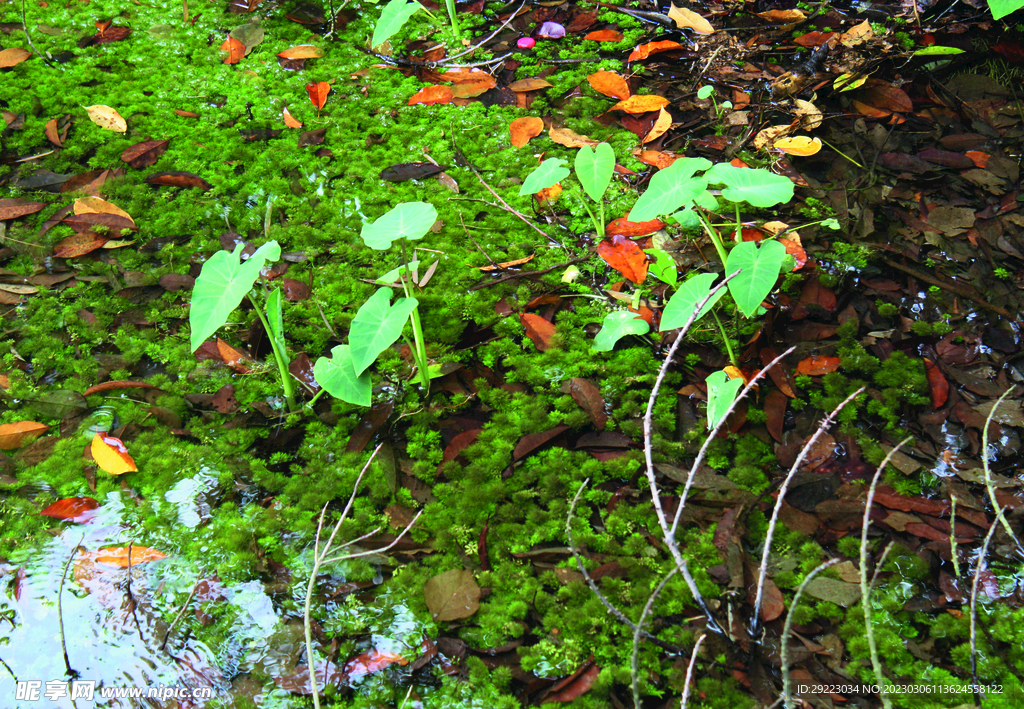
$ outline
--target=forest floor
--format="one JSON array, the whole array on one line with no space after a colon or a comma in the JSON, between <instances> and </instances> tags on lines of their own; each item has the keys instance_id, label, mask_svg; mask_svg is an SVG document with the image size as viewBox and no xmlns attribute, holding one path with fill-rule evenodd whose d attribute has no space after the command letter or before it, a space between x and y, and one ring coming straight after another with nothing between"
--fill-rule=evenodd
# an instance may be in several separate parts
<instances>
[{"instance_id":1,"label":"forest floor","mask_svg":"<svg viewBox=\"0 0 1024 709\"><path fill-rule=\"evenodd\" d=\"M1021 570L1024 235L1019 176L1024 134L1024 25L970 4L719 2L690 7L585 2L459 3L455 30L444 5L273 3L27 2L27 35L18 2L0 2L0 308L0 706L310 707L362 707L679 706L770 706L783 696L783 665L803 707L881 706L880 671L894 707L1024 705L1024 575ZM216 251L250 256L270 241L280 246L244 303L227 303L198 344L193 288ZM751 260L683 336L678 327L740 253ZM147 704L100 696L100 688L154 686L188 690ZM314 541L323 509L325 536L345 511L335 546L359 556L320 564ZM862 602L866 577L878 668L873 668ZM363 305L399 296L366 331ZM888 454L869 512L865 549L861 545L869 483ZM736 389L762 372L756 387L722 420ZM303 616L308 604L315 682L311 682ZM822 418L863 387L815 439ZM699 460L710 419L725 421ZM693 579L674 572L676 544ZM31 702L31 681L53 696ZM224 296L249 290L225 278Z\"/></svg>"}]
</instances>

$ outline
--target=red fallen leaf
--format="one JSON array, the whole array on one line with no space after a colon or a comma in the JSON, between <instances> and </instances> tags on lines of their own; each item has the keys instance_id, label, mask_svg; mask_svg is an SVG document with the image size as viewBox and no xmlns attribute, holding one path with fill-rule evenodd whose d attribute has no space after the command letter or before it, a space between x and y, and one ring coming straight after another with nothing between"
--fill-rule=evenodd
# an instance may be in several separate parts
<instances>
[{"instance_id":1,"label":"red fallen leaf","mask_svg":"<svg viewBox=\"0 0 1024 709\"><path fill-rule=\"evenodd\" d=\"M933 408L937 409L942 407L948 399L949 391L949 386L948 382L938 367L932 360L925 358L926 375L930 388Z\"/></svg>"},{"instance_id":2,"label":"red fallen leaf","mask_svg":"<svg viewBox=\"0 0 1024 709\"><path fill-rule=\"evenodd\" d=\"M188 188L191 187L198 187L204 190L209 190L212 186L206 181L197 175L184 171L167 171L153 174L145 180L146 184Z\"/></svg>"},{"instance_id":3,"label":"red fallen leaf","mask_svg":"<svg viewBox=\"0 0 1024 709\"><path fill-rule=\"evenodd\" d=\"M604 430L608 417L604 411L605 403L598 387L587 379L577 377L569 381L569 392L575 401L588 415L598 430Z\"/></svg>"},{"instance_id":4,"label":"red fallen leaf","mask_svg":"<svg viewBox=\"0 0 1024 709\"><path fill-rule=\"evenodd\" d=\"M555 333L555 326L550 322L538 315L530 313L522 313L520 316L520 321L526 329L526 333L529 338L540 351L546 351L552 347L551 340Z\"/></svg>"},{"instance_id":5,"label":"red fallen leaf","mask_svg":"<svg viewBox=\"0 0 1024 709\"><path fill-rule=\"evenodd\" d=\"M252 370L244 363L253 361L248 356L229 345L220 338L218 338L216 343L218 353L222 361L236 371L244 375Z\"/></svg>"},{"instance_id":6,"label":"red fallen leaf","mask_svg":"<svg viewBox=\"0 0 1024 709\"><path fill-rule=\"evenodd\" d=\"M19 421L0 425L0 450L14 450L35 440L47 430L50 426L31 421Z\"/></svg>"},{"instance_id":7,"label":"red fallen leaf","mask_svg":"<svg viewBox=\"0 0 1024 709\"><path fill-rule=\"evenodd\" d=\"M99 507L98 501L89 497L72 497L59 500L50 505L37 514L63 520L74 519L83 515L83 513L93 510Z\"/></svg>"},{"instance_id":8,"label":"red fallen leaf","mask_svg":"<svg viewBox=\"0 0 1024 709\"><path fill-rule=\"evenodd\" d=\"M1009 42L1004 39L992 46L991 50L997 53L1009 62L1020 63L1024 63L1024 45L1017 42Z\"/></svg>"},{"instance_id":9,"label":"red fallen leaf","mask_svg":"<svg viewBox=\"0 0 1024 709\"><path fill-rule=\"evenodd\" d=\"M786 247L787 254L793 256L795 262L794 271L802 268L807 264L808 257L802 245L794 241L782 237L777 240Z\"/></svg>"},{"instance_id":10,"label":"red fallen leaf","mask_svg":"<svg viewBox=\"0 0 1024 709\"><path fill-rule=\"evenodd\" d=\"M744 227L741 230L741 241L749 241L760 242L765 238L765 234L760 229ZM733 232L733 237L735 240L735 232Z\"/></svg>"},{"instance_id":11,"label":"red fallen leaf","mask_svg":"<svg viewBox=\"0 0 1024 709\"><path fill-rule=\"evenodd\" d=\"M227 51L227 55L222 62L228 64L237 64L245 55L245 44L239 40L229 36L220 47L220 51Z\"/></svg>"},{"instance_id":12,"label":"red fallen leaf","mask_svg":"<svg viewBox=\"0 0 1024 709\"><path fill-rule=\"evenodd\" d=\"M513 462L516 462L524 458L540 448L565 431L569 429L569 426L562 424L555 427L539 433L524 435L517 443L513 451Z\"/></svg>"},{"instance_id":13,"label":"red fallen leaf","mask_svg":"<svg viewBox=\"0 0 1024 709\"><path fill-rule=\"evenodd\" d=\"M392 664L407 665L409 661L400 655L374 649L369 652L358 655L347 662L344 668L344 674L351 680L381 671Z\"/></svg>"},{"instance_id":14,"label":"red fallen leaf","mask_svg":"<svg viewBox=\"0 0 1024 709\"><path fill-rule=\"evenodd\" d=\"M765 397L764 411L766 418L766 426L769 433L777 442L783 442L783 432L786 409L788 405L788 398L782 391L776 390L771 390Z\"/></svg>"},{"instance_id":15,"label":"red fallen leaf","mask_svg":"<svg viewBox=\"0 0 1024 709\"><path fill-rule=\"evenodd\" d=\"M53 250L53 255L58 258L69 259L80 257L101 248L110 239L92 232L83 232L68 237L55 244Z\"/></svg>"},{"instance_id":16,"label":"red fallen leaf","mask_svg":"<svg viewBox=\"0 0 1024 709\"><path fill-rule=\"evenodd\" d=\"M822 356L814 355L803 360L798 363L796 371L798 375L813 376L818 376L833 372L837 370L841 363L840 358L832 356Z\"/></svg>"},{"instance_id":17,"label":"red fallen leaf","mask_svg":"<svg viewBox=\"0 0 1024 709\"><path fill-rule=\"evenodd\" d=\"M319 113L325 104L327 97L331 90L330 84L326 82L311 82L305 87L311 101Z\"/></svg>"},{"instance_id":18,"label":"red fallen leaf","mask_svg":"<svg viewBox=\"0 0 1024 709\"><path fill-rule=\"evenodd\" d=\"M572 675L556 683L543 698L543 703L559 702L563 703L572 701L589 691L592 687L599 675L601 669L594 663L592 655L585 664Z\"/></svg>"},{"instance_id":19,"label":"red fallen leaf","mask_svg":"<svg viewBox=\"0 0 1024 709\"><path fill-rule=\"evenodd\" d=\"M19 199L0 199L0 221L4 221L14 219L40 211L49 205L45 203L35 202Z\"/></svg>"},{"instance_id":20,"label":"red fallen leaf","mask_svg":"<svg viewBox=\"0 0 1024 709\"><path fill-rule=\"evenodd\" d=\"M147 383L123 380L105 382L88 388L82 395L88 397L93 394L108 391L134 388L159 389L158 387Z\"/></svg>"},{"instance_id":21,"label":"red fallen leaf","mask_svg":"<svg viewBox=\"0 0 1024 709\"><path fill-rule=\"evenodd\" d=\"M971 159L975 167L982 168L986 168L990 155L987 153L973 150L965 152L965 155Z\"/></svg>"},{"instance_id":22,"label":"red fallen leaf","mask_svg":"<svg viewBox=\"0 0 1024 709\"><path fill-rule=\"evenodd\" d=\"M639 61L647 58L653 54L684 48L680 43L668 40L663 40L639 45L628 57L627 62Z\"/></svg>"},{"instance_id":23,"label":"red fallen leaf","mask_svg":"<svg viewBox=\"0 0 1024 709\"><path fill-rule=\"evenodd\" d=\"M620 42L623 38L622 33L611 29L605 29L593 31L584 36L584 39L589 40L603 42Z\"/></svg>"},{"instance_id":24,"label":"red fallen leaf","mask_svg":"<svg viewBox=\"0 0 1024 709\"><path fill-rule=\"evenodd\" d=\"M901 89L891 85L882 83L857 92L857 100L876 109L883 111L905 113L910 113L913 109L913 104L909 96Z\"/></svg>"},{"instance_id":25,"label":"red fallen leaf","mask_svg":"<svg viewBox=\"0 0 1024 709\"><path fill-rule=\"evenodd\" d=\"M415 93L408 101L408 105L424 104L429 105L451 103L454 98L454 94L451 88L447 86L440 85L436 86L429 86Z\"/></svg>"},{"instance_id":26,"label":"red fallen leaf","mask_svg":"<svg viewBox=\"0 0 1024 709\"><path fill-rule=\"evenodd\" d=\"M453 460L464 450L473 443L482 430L478 428L465 431L453 437L443 452L442 462L437 469L437 474L441 473L444 464Z\"/></svg>"},{"instance_id":27,"label":"red fallen leaf","mask_svg":"<svg viewBox=\"0 0 1024 709\"><path fill-rule=\"evenodd\" d=\"M640 318L647 322L652 329L657 330L655 323L655 313L649 307L642 306L638 309L629 306L628 310L637 314Z\"/></svg>"},{"instance_id":28,"label":"red fallen leaf","mask_svg":"<svg viewBox=\"0 0 1024 709\"><path fill-rule=\"evenodd\" d=\"M616 234L610 239L603 239L598 245L598 254L613 268L621 273L635 284L642 284L646 278L648 267L646 253L635 243L624 236Z\"/></svg>"},{"instance_id":29,"label":"red fallen leaf","mask_svg":"<svg viewBox=\"0 0 1024 709\"><path fill-rule=\"evenodd\" d=\"M824 44L830 39L838 33L832 32L825 32L813 31L802 35L793 39L794 43L807 48L816 48Z\"/></svg>"}]
</instances>

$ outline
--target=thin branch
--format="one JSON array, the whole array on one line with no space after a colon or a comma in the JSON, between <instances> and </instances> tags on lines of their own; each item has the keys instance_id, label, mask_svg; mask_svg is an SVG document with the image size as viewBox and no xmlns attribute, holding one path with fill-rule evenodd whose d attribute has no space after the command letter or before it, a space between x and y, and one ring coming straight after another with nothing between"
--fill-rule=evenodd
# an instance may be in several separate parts
<instances>
[{"instance_id":1,"label":"thin branch","mask_svg":"<svg viewBox=\"0 0 1024 709\"><path fill-rule=\"evenodd\" d=\"M834 558L819 565L807 575L798 588L796 592L785 621L781 637L780 645L783 692L783 709L790 709L792 702L792 694L790 684L790 679L788 643L788 638L791 631L792 621L794 612L806 587L814 578L817 574L829 567L840 562L841 558Z\"/></svg>"},{"instance_id":2,"label":"thin branch","mask_svg":"<svg viewBox=\"0 0 1024 709\"><path fill-rule=\"evenodd\" d=\"M201 579L197 579L188 597L176 616L168 628L165 634L162 642L160 646L160 651L166 651L166 646L170 636L176 626L188 608L191 601L195 595Z\"/></svg>"},{"instance_id":3,"label":"thin branch","mask_svg":"<svg viewBox=\"0 0 1024 709\"><path fill-rule=\"evenodd\" d=\"M678 570L673 567L652 592L640 615L634 630L631 659L631 679L634 707L641 707L639 685L639 651L642 629L646 618L653 608L655 602L667 583Z\"/></svg>"},{"instance_id":4,"label":"thin branch","mask_svg":"<svg viewBox=\"0 0 1024 709\"><path fill-rule=\"evenodd\" d=\"M706 634L701 634L696 641L692 652L684 682L684 688L681 700L681 709L686 709L690 687L698 651L701 645L706 638Z\"/></svg>"},{"instance_id":5,"label":"thin branch","mask_svg":"<svg viewBox=\"0 0 1024 709\"><path fill-rule=\"evenodd\" d=\"M977 595L981 572L986 560L989 545L996 529L1004 514L1000 511L996 520L994 521L984 539L975 568L970 599L970 634L971 668L975 706L981 707L981 696L977 688L980 683L977 670Z\"/></svg>"},{"instance_id":6,"label":"thin branch","mask_svg":"<svg viewBox=\"0 0 1024 709\"><path fill-rule=\"evenodd\" d=\"M996 517L997 521L1001 520L1005 530L1017 546L1019 551L1024 552L1019 541L1013 531L1008 522L1002 514L1002 509L997 501L989 463L989 427L998 407L1014 389L1016 385L1011 385L1009 389L1001 395L993 405L986 418L982 438L982 460L985 483Z\"/></svg>"},{"instance_id":7,"label":"thin branch","mask_svg":"<svg viewBox=\"0 0 1024 709\"><path fill-rule=\"evenodd\" d=\"M546 233L530 221L522 214L509 205L491 188L474 167L470 165L469 168L474 174L483 186L489 191L508 212L514 215L547 239L553 244L558 246L564 249L565 248L562 244Z\"/></svg>"},{"instance_id":8,"label":"thin branch","mask_svg":"<svg viewBox=\"0 0 1024 709\"><path fill-rule=\"evenodd\" d=\"M774 531L789 484L810 450L827 428L831 426L839 412L857 396L865 390L862 386L843 401L825 417L816 431L801 449L790 470L779 489L778 495L768 527L759 570L759 575L754 606L751 621L751 636L756 638L759 630L760 613L769 557Z\"/></svg>"},{"instance_id":9,"label":"thin branch","mask_svg":"<svg viewBox=\"0 0 1024 709\"><path fill-rule=\"evenodd\" d=\"M66 668L66 676L75 679L80 675L70 665L66 641L62 610L62 592L64 583L69 566L84 539L84 533L78 544L75 545L65 564L58 590L58 616L59 626L63 656Z\"/></svg>"}]
</instances>

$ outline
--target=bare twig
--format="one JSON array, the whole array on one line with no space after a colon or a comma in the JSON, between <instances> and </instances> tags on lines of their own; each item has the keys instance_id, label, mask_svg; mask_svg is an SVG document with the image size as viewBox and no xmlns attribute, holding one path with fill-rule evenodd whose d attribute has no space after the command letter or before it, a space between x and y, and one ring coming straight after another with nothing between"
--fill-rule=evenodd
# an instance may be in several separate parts
<instances>
[{"instance_id":1,"label":"bare twig","mask_svg":"<svg viewBox=\"0 0 1024 709\"><path fill-rule=\"evenodd\" d=\"M993 405L985 421L982 439L982 460L985 483L997 520L1001 520L1004 528L1010 538L1017 546L1019 551L1024 552L1019 541L1013 531L1008 522L1002 514L1002 510L996 498L994 485L992 480L989 462L989 427L998 407L1015 388L1013 384L1008 390L1001 395Z\"/></svg>"},{"instance_id":2,"label":"bare twig","mask_svg":"<svg viewBox=\"0 0 1024 709\"><path fill-rule=\"evenodd\" d=\"M869 486L862 525L860 549L860 572L861 600L865 623L865 635L868 642L871 662L879 689L880 698L885 709L891 709L891 701L884 683L884 677L874 637L869 599L871 589L867 580L867 542L868 530L871 523L870 514L877 485L881 475L891 459L904 445L911 441L912 437L907 437L898 444L889 452L876 469ZM880 563L876 567L876 574L881 567Z\"/></svg>"},{"instance_id":3,"label":"bare twig","mask_svg":"<svg viewBox=\"0 0 1024 709\"><path fill-rule=\"evenodd\" d=\"M829 567L840 562L840 558L835 558L822 563L809 573L797 589L785 621L780 641L780 645L783 692L783 709L790 709L792 702L792 694L790 684L789 655L787 642L791 629L794 612L806 587L814 578L817 574Z\"/></svg>"},{"instance_id":4,"label":"bare twig","mask_svg":"<svg viewBox=\"0 0 1024 709\"><path fill-rule=\"evenodd\" d=\"M25 34L27 42L32 49L46 65L52 68L54 66L50 60L36 47L32 41L27 23L26 6L26 0L22 0L21 4L23 25L23 30Z\"/></svg>"},{"instance_id":5,"label":"bare twig","mask_svg":"<svg viewBox=\"0 0 1024 709\"><path fill-rule=\"evenodd\" d=\"M191 601L195 595L201 579L197 579L188 597L185 602L168 628L165 634L162 642L160 646L161 651L165 651L170 636L179 621L187 610Z\"/></svg>"},{"instance_id":6,"label":"bare twig","mask_svg":"<svg viewBox=\"0 0 1024 709\"><path fill-rule=\"evenodd\" d=\"M667 583L678 570L673 567L652 592L640 615L634 630L631 660L631 679L634 707L641 707L639 685L639 650L643 625L647 616L651 611L655 602Z\"/></svg>"},{"instance_id":7,"label":"bare twig","mask_svg":"<svg viewBox=\"0 0 1024 709\"><path fill-rule=\"evenodd\" d=\"M796 472L802 464L807 454L819 438L833 423L839 412L857 396L865 390L862 386L843 401L825 417L816 431L801 449L789 472L781 485L768 527L759 570L759 576L751 623L751 636L756 638L759 632L760 615L764 586L767 575L768 560L775 528L789 484Z\"/></svg>"},{"instance_id":8,"label":"bare twig","mask_svg":"<svg viewBox=\"0 0 1024 709\"><path fill-rule=\"evenodd\" d=\"M564 249L565 247L530 221L522 214L509 205L490 186L482 177L478 171L470 165L469 168L474 174L480 182L498 201L508 212L514 215L547 239L553 244L558 246Z\"/></svg>"},{"instance_id":9,"label":"bare twig","mask_svg":"<svg viewBox=\"0 0 1024 709\"><path fill-rule=\"evenodd\" d=\"M376 447L357 477L349 499L321 552L320 544L327 504L323 507L320 515L314 545L314 557L304 605L304 626L307 664L315 709L320 708L315 662L312 645L311 616L311 601L320 567L324 564L386 551L395 546L415 524L422 513L421 509L416 515L395 539L387 546L375 551L347 554L327 559L335 539L352 507L363 477L384 443ZM355 540L339 546L345 548L376 533L375 529L374 531Z\"/></svg>"},{"instance_id":10,"label":"bare twig","mask_svg":"<svg viewBox=\"0 0 1024 709\"><path fill-rule=\"evenodd\" d=\"M1003 517L1003 512L999 511L997 516L985 537L977 560L973 577L970 599L970 635L971 669L975 706L981 706L981 697L978 688L980 682L977 671L977 596L980 577L988 553L988 549L996 528Z\"/></svg>"},{"instance_id":11,"label":"bare twig","mask_svg":"<svg viewBox=\"0 0 1024 709\"><path fill-rule=\"evenodd\" d=\"M692 652L685 679L683 694L681 700L681 709L686 709L691 681L699 648L705 639L707 634L701 634L696 641Z\"/></svg>"},{"instance_id":12,"label":"bare twig","mask_svg":"<svg viewBox=\"0 0 1024 709\"><path fill-rule=\"evenodd\" d=\"M68 656L62 610L62 591L67 572L70 565L84 538L84 533L79 542L73 548L65 564L58 590L58 616L59 626L63 656L66 668L66 675L73 679L78 678L78 672L71 667Z\"/></svg>"}]
</instances>

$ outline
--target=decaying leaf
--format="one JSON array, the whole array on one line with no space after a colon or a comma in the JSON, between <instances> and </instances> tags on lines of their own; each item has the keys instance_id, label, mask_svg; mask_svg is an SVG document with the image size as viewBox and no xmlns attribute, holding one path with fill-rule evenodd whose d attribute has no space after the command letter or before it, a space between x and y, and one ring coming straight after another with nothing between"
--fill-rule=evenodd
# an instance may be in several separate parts
<instances>
[{"instance_id":1,"label":"decaying leaf","mask_svg":"<svg viewBox=\"0 0 1024 709\"><path fill-rule=\"evenodd\" d=\"M548 129L548 136L553 141L568 148L578 148L586 146L593 147L599 144L600 142L588 137L580 135L567 128L555 128L553 127Z\"/></svg>"},{"instance_id":2,"label":"decaying leaf","mask_svg":"<svg viewBox=\"0 0 1024 709\"><path fill-rule=\"evenodd\" d=\"M151 140L138 143L124 150L120 159L134 168L139 169L154 165L167 149L169 145L169 140Z\"/></svg>"},{"instance_id":3,"label":"decaying leaf","mask_svg":"<svg viewBox=\"0 0 1024 709\"><path fill-rule=\"evenodd\" d=\"M122 133L127 132L127 124L125 120L116 110L109 106L103 105L93 105L85 107L87 113L92 122L104 129Z\"/></svg>"},{"instance_id":4,"label":"decaying leaf","mask_svg":"<svg viewBox=\"0 0 1024 709\"><path fill-rule=\"evenodd\" d=\"M463 569L453 569L433 577L426 582L424 589L426 604L435 621L451 621L470 617L479 609L480 589L471 571Z\"/></svg>"},{"instance_id":5,"label":"decaying leaf","mask_svg":"<svg viewBox=\"0 0 1024 709\"><path fill-rule=\"evenodd\" d=\"M0 221L10 220L38 212L48 206L47 203L35 202L27 200L12 198L0 199Z\"/></svg>"}]
</instances>

